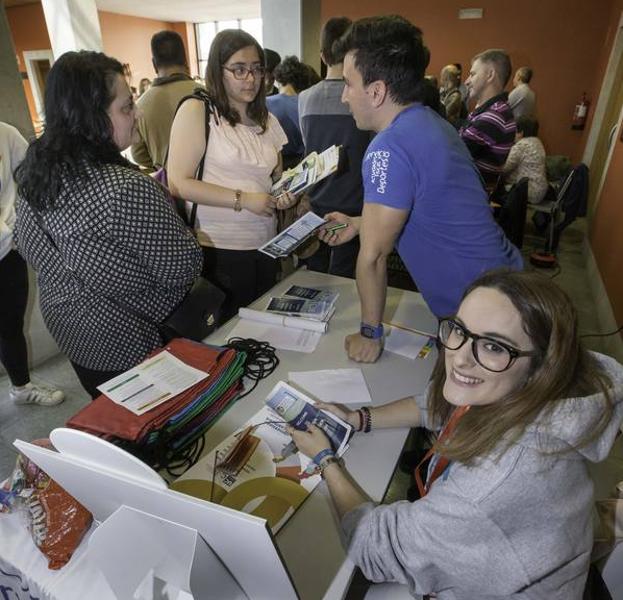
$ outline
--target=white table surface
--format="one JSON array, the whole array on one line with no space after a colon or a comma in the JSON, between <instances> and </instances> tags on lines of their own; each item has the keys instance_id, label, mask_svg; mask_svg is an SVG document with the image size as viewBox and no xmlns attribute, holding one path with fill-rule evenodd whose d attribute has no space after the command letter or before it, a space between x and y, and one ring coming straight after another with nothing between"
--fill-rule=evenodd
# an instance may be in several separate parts
<instances>
[{"instance_id":1,"label":"white table surface","mask_svg":"<svg viewBox=\"0 0 623 600\"><path fill-rule=\"evenodd\" d=\"M398 355L385 352L375 364L359 365L348 359L343 346L344 336L358 330L360 317L359 301L354 280L299 270L273 288L267 295L254 303L253 308L264 308L270 295L280 295L291 285L320 286L340 293L336 311L316 350L311 354L276 350L281 363L274 374L259 383L255 391L235 404L206 434L206 452L222 441L261 408L268 393L279 379L287 380L288 372L295 371L361 367L375 406L425 390L437 354L434 350L424 359L409 360ZM276 536L276 542L302 600L334 600L342 598L348 587L354 567L346 557L340 538L338 520L323 481ZM58 571L48 571L44 557L35 548L27 532L18 526L17 516L7 517L0 515L0 565L11 565L29 577L42 597L69 600L85 598L86 589L102 600L110 598L110 589L99 572L89 561L84 541L66 567ZM347 469L373 500L380 501L386 490L408 433L408 428L388 430L377 430L365 435L355 435L345 457ZM401 323L432 332L436 330L436 321L418 293L389 288L384 320L391 321L396 315ZM233 318L205 341L217 344L223 344L239 319Z\"/></svg>"},{"instance_id":2,"label":"white table surface","mask_svg":"<svg viewBox=\"0 0 623 600\"><path fill-rule=\"evenodd\" d=\"M280 283L264 297L257 300L251 307L265 308L268 296L282 294L292 284L323 288L339 292L335 313L316 350L311 354L277 350L280 363L275 373L259 383L253 394L241 400L218 421L206 435L206 449L213 448L260 409L266 397L278 379L286 380L290 371L316 370L361 367L371 394L373 405L379 405L424 391L435 362L436 351L432 351L427 358L411 360L385 351L375 364L359 364L347 358L343 341L347 334L358 331L360 320L360 304L354 280L299 269ZM339 522L323 481L276 536L276 541L302 600L339 599L346 592L354 567L346 557L339 535ZM344 457L348 471L374 501L380 501L385 493L409 431L403 429L375 430L368 434L354 436ZM389 322L398 315L400 323L435 333L437 322L419 294L389 287L384 320ZM237 321L236 317L205 340L212 343L224 343Z\"/></svg>"}]
</instances>

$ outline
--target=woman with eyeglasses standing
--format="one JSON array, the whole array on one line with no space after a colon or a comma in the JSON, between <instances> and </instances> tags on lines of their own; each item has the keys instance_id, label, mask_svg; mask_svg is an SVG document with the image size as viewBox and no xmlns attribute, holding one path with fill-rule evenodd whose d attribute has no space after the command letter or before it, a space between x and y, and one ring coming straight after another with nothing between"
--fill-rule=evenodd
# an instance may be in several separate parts
<instances>
[{"instance_id":1,"label":"woman with eyeglasses standing","mask_svg":"<svg viewBox=\"0 0 623 600\"><path fill-rule=\"evenodd\" d=\"M426 397L402 399L387 405L353 411L337 405L320 405L348 421L357 430L366 432L383 427L423 426L439 432L428 470L417 467L415 475L421 495L420 500L375 507L349 478L342 464L324 450L330 447L323 433L312 425L307 432L290 430L298 449L312 458L323 452L319 462L348 540L350 557L370 581L406 583L411 594L437 594L437 599L510 598L559 598L581 600L593 543L592 526L593 487L585 461L599 462L607 457L623 419L623 367L614 359L584 350L579 343L576 314L570 299L549 279L533 273L493 271L482 276L468 288L455 317L439 321L439 356Z\"/></svg>"},{"instance_id":2,"label":"woman with eyeglasses standing","mask_svg":"<svg viewBox=\"0 0 623 600\"><path fill-rule=\"evenodd\" d=\"M280 176L282 168L281 149L288 141L276 118L267 112L263 82L265 70L263 49L252 36L241 30L224 30L217 34L211 46L205 78L212 109L207 150L205 136L205 106L201 100L189 99L180 106L172 126L168 163L169 184L174 195L198 204L198 239L204 251L204 275L228 294L222 320L232 317L241 306L245 306L267 291L276 281L278 262L256 250L276 234L275 210L287 208L296 201L289 193L277 198L270 195L271 184ZM196 170L206 150L203 173L195 180Z\"/></svg>"}]
</instances>

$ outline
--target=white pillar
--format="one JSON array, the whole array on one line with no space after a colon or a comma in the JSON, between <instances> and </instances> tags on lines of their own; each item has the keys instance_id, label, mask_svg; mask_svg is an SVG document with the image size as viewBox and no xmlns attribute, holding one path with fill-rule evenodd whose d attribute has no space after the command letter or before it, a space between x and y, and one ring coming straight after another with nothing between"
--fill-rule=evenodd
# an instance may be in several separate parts
<instances>
[{"instance_id":1,"label":"white pillar","mask_svg":"<svg viewBox=\"0 0 623 600\"><path fill-rule=\"evenodd\" d=\"M95 0L42 0L42 6L44 11L46 23L55 59L68 51L86 50L103 51L102 39Z\"/></svg>"}]
</instances>

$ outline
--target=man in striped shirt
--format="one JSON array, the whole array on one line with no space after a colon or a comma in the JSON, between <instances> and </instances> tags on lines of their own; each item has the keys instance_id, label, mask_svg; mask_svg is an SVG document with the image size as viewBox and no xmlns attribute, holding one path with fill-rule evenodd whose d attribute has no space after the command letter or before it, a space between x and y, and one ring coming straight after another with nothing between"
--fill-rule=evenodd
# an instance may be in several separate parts
<instances>
[{"instance_id":1,"label":"man in striped shirt","mask_svg":"<svg viewBox=\"0 0 623 600\"><path fill-rule=\"evenodd\" d=\"M468 116L466 124L460 129L460 135L467 147L484 181L485 188L491 192L495 187L515 138L516 126L512 111L508 103L508 94L503 91L511 75L511 60L504 50L490 49L474 57L466 84L468 91L468 101L475 102L475 108Z\"/></svg>"}]
</instances>

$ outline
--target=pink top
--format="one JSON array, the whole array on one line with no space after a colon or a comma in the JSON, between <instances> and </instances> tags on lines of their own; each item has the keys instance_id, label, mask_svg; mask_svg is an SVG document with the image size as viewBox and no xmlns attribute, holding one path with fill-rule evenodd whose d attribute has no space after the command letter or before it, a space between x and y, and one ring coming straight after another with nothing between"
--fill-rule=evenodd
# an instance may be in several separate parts
<instances>
[{"instance_id":1,"label":"pink top","mask_svg":"<svg viewBox=\"0 0 623 600\"><path fill-rule=\"evenodd\" d=\"M233 128L225 119L220 119L218 115L213 114L210 121L210 133L202 180L206 182L246 192L269 192L272 184L271 176L278 163L278 154L287 141L287 138L276 118L269 113L266 132L262 133L260 126L249 126L238 124ZM245 209L236 213L233 209L234 197L232 192L232 207L219 207L199 205L197 213L199 224L199 240L202 245L224 249L243 250L256 249L276 235L276 218L257 215Z\"/></svg>"}]
</instances>

